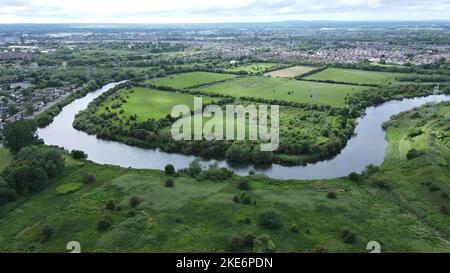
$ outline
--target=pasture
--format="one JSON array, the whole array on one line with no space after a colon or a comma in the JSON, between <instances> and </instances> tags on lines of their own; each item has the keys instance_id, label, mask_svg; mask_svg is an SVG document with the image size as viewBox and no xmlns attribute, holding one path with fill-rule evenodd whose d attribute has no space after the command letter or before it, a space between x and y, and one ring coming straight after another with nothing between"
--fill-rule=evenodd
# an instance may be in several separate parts
<instances>
[{"instance_id":1,"label":"pasture","mask_svg":"<svg viewBox=\"0 0 450 273\"><path fill-rule=\"evenodd\" d=\"M125 118L136 114L138 122L144 122L151 118L158 119L163 118L170 114L174 105L183 104L189 106L192 110L194 101L194 95L171 92L142 88L134 88L130 90L124 89L120 90L115 94L109 97L100 107L99 112L102 113L106 112L107 107L112 113L117 113L120 118ZM213 101L210 97L203 97L203 103L207 103ZM114 104L121 104L122 107L114 109ZM122 99L126 100L123 104Z\"/></svg>"},{"instance_id":2,"label":"pasture","mask_svg":"<svg viewBox=\"0 0 450 273\"><path fill-rule=\"evenodd\" d=\"M386 84L390 82L396 82L396 78L400 76L404 76L406 74L400 73L380 72L372 71L354 70L348 69L332 68L328 68L322 71L305 77L304 79L307 80L326 81L341 82L359 84L368 84L373 85Z\"/></svg>"},{"instance_id":3,"label":"pasture","mask_svg":"<svg viewBox=\"0 0 450 273\"><path fill-rule=\"evenodd\" d=\"M230 74L226 74L207 72L190 72L186 73L182 73L170 75L161 78L157 78L149 80L147 82L154 85L168 87L176 89L184 89L199 85L212 83L225 80L230 79L237 77L236 75Z\"/></svg>"},{"instance_id":4,"label":"pasture","mask_svg":"<svg viewBox=\"0 0 450 273\"><path fill-rule=\"evenodd\" d=\"M291 67L270 72L264 74L265 76L269 76L277 78L277 77L282 78L293 78L300 75L307 73L316 69L318 69L316 67L304 66L293 66L295 67Z\"/></svg>"},{"instance_id":5,"label":"pasture","mask_svg":"<svg viewBox=\"0 0 450 273\"><path fill-rule=\"evenodd\" d=\"M272 70L286 66L281 64L275 63L250 63L252 64L248 64L225 69L226 72L231 72L235 73L242 72L246 72L250 74L261 73L271 70Z\"/></svg>"},{"instance_id":6,"label":"pasture","mask_svg":"<svg viewBox=\"0 0 450 273\"><path fill-rule=\"evenodd\" d=\"M277 100L282 100L290 102L307 103L311 103L311 90L316 87L316 104L326 104L334 106L341 107L345 105L345 96L360 92L368 87L323 83L318 83L285 79L278 79L259 76L257 77L247 77L211 85L200 88L198 89L205 92L224 94L236 97L250 97Z\"/></svg>"}]
</instances>

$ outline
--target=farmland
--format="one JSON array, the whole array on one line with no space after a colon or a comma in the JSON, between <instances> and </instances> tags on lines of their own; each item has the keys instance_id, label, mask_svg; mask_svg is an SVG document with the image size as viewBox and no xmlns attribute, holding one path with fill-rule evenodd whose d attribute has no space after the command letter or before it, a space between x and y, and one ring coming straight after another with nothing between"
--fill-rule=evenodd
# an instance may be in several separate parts
<instances>
[{"instance_id":1,"label":"farmland","mask_svg":"<svg viewBox=\"0 0 450 273\"><path fill-rule=\"evenodd\" d=\"M263 74L266 76L276 77L285 78L293 78L300 75L310 72L318 68L307 66L293 66L295 67L291 67L273 71Z\"/></svg>"},{"instance_id":2,"label":"farmland","mask_svg":"<svg viewBox=\"0 0 450 273\"><path fill-rule=\"evenodd\" d=\"M190 72L188 73L183 73L171 75L165 77L153 79L149 80L148 83L158 86L163 86L172 88L177 89L183 89L204 84L206 84L225 80L230 79L237 77L236 75L229 74L225 74L206 72Z\"/></svg>"},{"instance_id":3,"label":"farmland","mask_svg":"<svg viewBox=\"0 0 450 273\"><path fill-rule=\"evenodd\" d=\"M328 68L322 71L305 77L304 80L324 81L337 82L359 84L366 84L373 85L386 84L390 82L392 83L396 82L396 78L400 76L404 76L406 74L398 73L379 72L371 71L355 70L335 68Z\"/></svg>"},{"instance_id":4,"label":"farmland","mask_svg":"<svg viewBox=\"0 0 450 273\"><path fill-rule=\"evenodd\" d=\"M107 108L112 112L118 114L119 118L127 119L130 116L137 115L137 122L144 122L151 118L158 119L163 118L170 114L173 106L180 104L186 105L193 109L194 95L162 91L160 90L141 88L134 88L132 89L124 89L120 90L115 94L107 99L99 109L99 113L105 113ZM212 101L212 99L207 97L203 97L203 103L207 103ZM121 105L120 109L118 108L114 109L114 105Z\"/></svg>"},{"instance_id":5,"label":"farmland","mask_svg":"<svg viewBox=\"0 0 450 273\"><path fill-rule=\"evenodd\" d=\"M236 97L252 97L264 99L283 100L291 102L306 103L311 103L311 90L316 87L317 100L317 104L325 104L333 106L341 107L345 105L345 97L359 92L367 88L365 87L324 83L317 83L284 79L276 79L268 77L246 77L234 80L202 87L199 90L210 93L224 94Z\"/></svg>"},{"instance_id":6,"label":"farmland","mask_svg":"<svg viewBox=\"0 0 450 273\"><path fill-rule=\"evenodd\" d=\"M230 68L229 68L224 71L229 72L237 73L240 72L244 72L250 74L258 74L263 73L270 70L275 70L275 69L284 67L285 65L280 64L276 63L250 63L252 64L247 64Z\"/></svg>"}]
</instances>

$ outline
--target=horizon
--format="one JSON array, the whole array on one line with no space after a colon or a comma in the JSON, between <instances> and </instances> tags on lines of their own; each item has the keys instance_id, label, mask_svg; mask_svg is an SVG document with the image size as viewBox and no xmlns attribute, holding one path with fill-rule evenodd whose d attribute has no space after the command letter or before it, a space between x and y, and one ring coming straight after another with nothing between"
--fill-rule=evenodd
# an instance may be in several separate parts
<instances>
[{"instance_id":1,"label":"horizon","mask_svg":"<svg viewBox=\"0 0 450 273\"><path fill-rule=\"evenodd\" d=\"M331 0L312 1L302 0L230 0L225 2L202 0L167 0L163 2L131 0L125 2L117 0L80 0L76 2L59 0L0 0L0 24L101 24L113 23L126 24L194 24L217 23L247 23L251 22L260 23L291 21L411 21L450 20L450 2L443 0L432 0L425 2L417 0L341 0L337 1Z\"/></svg>"}]
</instances>

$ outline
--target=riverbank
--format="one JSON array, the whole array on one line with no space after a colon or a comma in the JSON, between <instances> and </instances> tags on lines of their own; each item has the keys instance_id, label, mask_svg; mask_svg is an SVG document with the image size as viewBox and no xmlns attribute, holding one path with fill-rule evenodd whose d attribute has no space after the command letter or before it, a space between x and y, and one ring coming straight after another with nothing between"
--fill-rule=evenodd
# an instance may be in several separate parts
<instances>
[{"instance_id":1,"label":"riverbank","mask_svg":"<svg viewBox=\"0 0 450 273\"><path fill-rule=\"evenodd\" d=\"M248 177L250 190L239 190L238 185L241 178L235 177L222 181L198 181L185 175L169 176L160 171L129 169L70 160L62 176L41 193L17 201L0 208L0 252L66 252L66 243L75 240L79 241L84 252L230 252L230 238L242 238L259 237L266 234L274 244L276 252L367 252L366 243L375 240L382 243L382 252L449 252L449 218L441 208L447 202L442 196L450 192L448 121L444 115L450 111L449 103L439 105L436 115L430 117L426 108L400 115L394 119L395 126L389 127L386 135L389 143L385 161L380 168L372 168L356 181L347 178L327 180L292 181L277 181L258 175ZM281 224L272 229L260 224L260 217L268 211L273 211ZM81 183L81 187L74 192L63 195L56 195L57 188L70 183ZM47 225L51 226L54 232L49 240L39 241L41 231ZM105 231L98 230L98 222L106 217L112 221ZM416 148L421 154L410 161L405 157L410 148ZM250 252L255 251L252 245L241 243L235 251ZM83 184L84 174L93 174L97 180L92 184ZM251 203L236 202L234 196L249 196ZM423 133L413 138L408 135L411 128L421 129ZM137 195L140 201L136 208L130 207L130 198ZM439 190L431 192L427 181L431 179ZM164 187L168 178L174 181L174 187ZM353 234L352 238L341 237L342 232L348 231ZM116 207L106 206L112 202Z\"/></svg>"}]
</instances>

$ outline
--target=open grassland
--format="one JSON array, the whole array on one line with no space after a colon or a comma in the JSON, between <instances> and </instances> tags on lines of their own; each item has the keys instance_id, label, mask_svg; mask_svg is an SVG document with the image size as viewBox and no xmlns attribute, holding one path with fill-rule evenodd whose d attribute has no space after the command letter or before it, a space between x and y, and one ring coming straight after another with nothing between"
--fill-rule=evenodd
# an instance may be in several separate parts
<instances>
[{"instance_id":1,"label":"open grassland","mask_svg":"<svg viewBox=\"0 0 450 273\"><path fill-rule=\"evenodd\" d=\"M158 119L163 118L170 115L173 107L180 104L186 105L193 109L194 99L193 95L171 92L142 88L135 88L131 89L123 89L111 96L103 102L99 109L99 113L105 113L108 108L112 113L117 113L119 118L127 119L131 116L137 115L137 122L144 122L151 118ZM214 100L208 97L203 97L203 103L208 103ZM117 108L118 104L122 107Z\"/></svg>"},{"instance_id":2,"label":"open grassland","mask_svg":"<svg viewBox=\"0 0 450 273\"><path fill-rule=\"evenodd\" d=\"M232 74L228 74L205 72L190 72L184 73L170 75L160 78L152 79L147 82L149 83L158 86L168 87L176 89L183 89L200 85L207 84L237 77L237 76Z\"/></svg>"},{"instance_id":3,"label":"open grassland","mask_svg":"<svg viewBox=\"0 0 450 273\"><path fill-rule=\"evenodd\" d=\"M70 164L60 176L46 190L0 207L0 252L66 252L66 243L75 240L80 242L84 252L230 252L228 241L232 236L249 234L253 236L268 235L275 245L275 252L312 252L318 250L332 252L367 252L366 243L375 240L382 243L382 252L450 252L449 237L450 220L441 208L448 205L448 199L450 170L447 165L450 159L447 115L450 108L448 104L440 107L436 116L428 120L425 109L411 119L412 112L396 118L387 134L390 143L385 161L380 170L366 173L358 183L345 178L329 180L297 181L276 181L257 175L249 176L250 189L246 192L254 203L248 205L233 202L233 196L243 194L236 185L241 178L235 177L222 181L198 181L185 175L169 176L159 171L127 169L90 163ZM269 229L259 224L260 214L272 210L280 217L280 227ZM406 160L405 151L412 147L416 148L423 154L411 160ZM111 218L111 226L104 231L98 230L98 222L106 216ZM339 236L344 228L355 233L354 240L345 242ZM52 226L54 232L48 240L42 240L41 230L48 225ZM85 174L95 174L96 183L80 185ZM423 134L411 138L409 132L411 128L423 129ZM137 196L140 202L136 208L130 206L131 196ZM61 194L56 192L78 182L76 188ZM168 188L163 185L169 177L174 181L174 188ZM247 252L254 251L251 246L242 246L238 251ZM333 200L326 197L331 190L338 196ZM106 209L106 203L115 203L115 209ZM298 224L298 232L292 232L292 224Z\"/></svg>"},{"instance_id":4,"label":"open grassland","mask_svg":"<svg viewBox=\"0 0 450 273\"><path fill-rule=\"evenodd\" d=\"M7 149L3 148L0 147L0 172L1 172L10 164L12 157L11 153Z\"/></svg>"},{"instance_id":5,"label":"open grassland","mask_svg":"<svg viewBox=\"0 0 450 273\"><path fill-rule=\"evenodd\" d=\"M285 78L293 78L300 75L310 72L318 68L307 66L294 66L296 67L291 67L270 72L263 74L266 76L276 77Z\"/></svg>"},{"instance_id":6,"label":"open grassland","mask_svg":"<svg viewBox=\"0 0 450 273\"><path fill-rule=\"evenodd\" d=\"M225 71L228 72L238 73L239 72L246 72L250 74L261 73L263 73L267 71L272 70L279 68L285 67L285 65L276 63L251 63L253 64L248 64L234 67L226 69Z\"/></svg>"},{"instance_id":7,"label":"open grassland","mask_svg":"<svg viewBox=\"0 0 450 273\"><path fill-rule=\"evenodd\" d=\"M236 97L250 97L277 100L282 100L290 102L307 103L311 103L311 90L316 87L316 104L326 104L340 107L345 105L345 97L360 92L368 87L322 83L317 83L285 79L278 79L267 77L258 77L246 77L207 86L198 89L201 91L228 95Z\"/></svg>"},{"instance_id":8,"label":"open grassland","mask_svg":"<svg viewBox=\"0 0 450 273\"><path fill-rule=\"evenodd\" d=\"M381 72L369 71L357 70L334 68L328 68L322 71L305 77L305 80L327 81L360 84L366 84L373 85L386 84L390 82L396 82L396 78L400 76L404 76L406 74L400 73Z\"/></svg>"}]
</instances>

